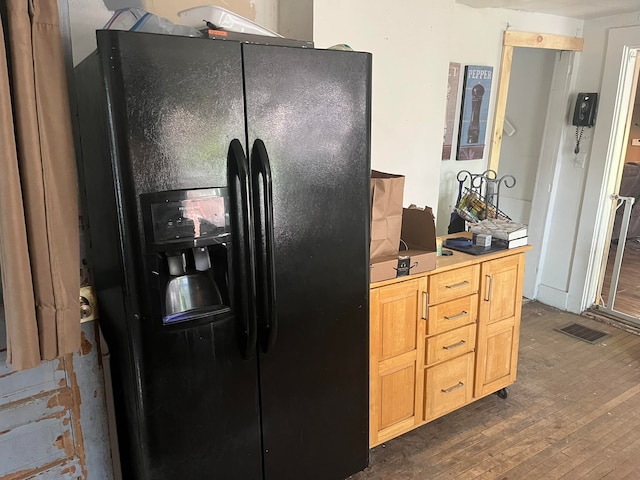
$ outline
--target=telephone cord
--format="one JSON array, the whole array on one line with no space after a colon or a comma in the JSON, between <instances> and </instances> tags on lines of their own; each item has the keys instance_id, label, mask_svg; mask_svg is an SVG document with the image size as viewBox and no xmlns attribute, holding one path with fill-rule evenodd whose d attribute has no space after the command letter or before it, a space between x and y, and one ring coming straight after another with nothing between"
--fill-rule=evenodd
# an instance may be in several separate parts
<instances>
[{"instance_id":1,"label":"telephone cord","mask_svg":"<svg viewBox=\"0 0 640 480\"><path fill-rule=\"evenodd\" d=\"M580 151L580 145L583 134L584 129L584 125L580 127L576 126L576 134L575 132L576 138L576 146L573 153L578 154Z\"/></svg>"}]
</instances>

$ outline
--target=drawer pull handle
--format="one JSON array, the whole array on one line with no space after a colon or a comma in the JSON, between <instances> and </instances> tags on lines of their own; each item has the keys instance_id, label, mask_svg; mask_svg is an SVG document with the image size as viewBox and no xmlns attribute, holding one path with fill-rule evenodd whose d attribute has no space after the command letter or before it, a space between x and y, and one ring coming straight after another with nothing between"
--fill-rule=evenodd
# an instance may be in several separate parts
<instances>
[{"instance_id":1,"label":"drawer pull handle","mask_svg":"<svg viewBox=\"0 0 640 480\"><path fill-rule=\"evenodd\" d=\"M463 382L459 382L458 384L453 386L446 389L442 389L441 392L447 394L445 393L450 393L463 387L464 385L464 383Z\"/></svg>"},{"instance_id":2,"label":"drawer pull handle","mask_svg":"<svg viewBox=\"0 0 640 480\"><path fill-rule=\"evenodd\" d=\"M488 283L488 290L486 298L485 296L485 301L491 301L492 297L493 283L493 277L490 275L486 275L486 276Z\"/></svg>"},{"instance_id":3,"label":"drawer pull handle","mask_svg":"<svg viewBox=\"0 0 640 480\"><path fill-rule=\"evenodd\" d=\"M429 301L429 297L428 292L424 291L422 292L423 300L423 310L422 319L424 320L428 320L429 316L429 311L428 307Z\"/></svg>"},{"instance_id":4,"label":"drawer pull handle","mask_svg":"<svg viewBox=\"0 0 640 480\"><path fill-rule=\"evenodd\" d=\"M447 346L443 346L442 348L446 350L452 350L460 347L466 344L466 340L462 340L454 344Z\"/></svg>"},{"instance_id":5,"label":"drawer pull handle","mask_svg":"<svg viewBox=\"0 0 640 480\"><path fill-rule=\"evenodd\" d=\"M469 314L468 313L467 311L462 311L462 312L456 315L450 317L446 316L444 316L444 319L447 320L455 320L457 319L465 316Z\"/></svg>"},{"instance_id":6,"label":"drawer pull handle","mask_svg":"<svg viewBox=\"0 0 640 480\"><path fill-rule=\"evenodd\" d=\"M456 284L450 285L449 285L444 286L449 289L454 289L461 288L467 285L469 285L469 281L464 281Z\"/></svg>"}]
</instances>

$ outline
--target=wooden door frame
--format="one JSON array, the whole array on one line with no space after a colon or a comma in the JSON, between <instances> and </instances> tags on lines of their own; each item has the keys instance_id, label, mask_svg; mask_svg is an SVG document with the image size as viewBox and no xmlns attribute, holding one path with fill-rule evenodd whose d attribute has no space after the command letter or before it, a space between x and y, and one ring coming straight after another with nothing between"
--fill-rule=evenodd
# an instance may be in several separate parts
<instances>
[{"instance_id":1,"label":"wooden door frame","mask_svg":"<svg viewBox=\"0 0 640 480\"><path fill-rule=\"evenodd\" d=\"M514 47L574 51L582 51L584 42L582 38L548 34L512 31L505 31L503 37L503 45L501 59L500 73L498 81L493 133L488 164L488 168L497 172L499 161L509 86Z\"/></svg>"}]
</instances>

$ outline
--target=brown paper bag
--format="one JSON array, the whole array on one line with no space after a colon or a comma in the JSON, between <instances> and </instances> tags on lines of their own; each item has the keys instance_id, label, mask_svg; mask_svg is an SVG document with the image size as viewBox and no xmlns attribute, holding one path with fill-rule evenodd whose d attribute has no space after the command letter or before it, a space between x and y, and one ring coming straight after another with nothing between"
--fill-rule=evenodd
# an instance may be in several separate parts
<instances>
[{"instance_id":1,"label":"brown paper bag","mask_svg":"<svg viewBox=\"0 0 640 480\"><path fill-rule=\"evenodd\" d=\"M370 258L387 255L398 255L402 223L403 205L403 197L405 177L401 175L390 174L372 170L371 175L371 199L372 205L371 222Z\"/></svg>"}]
</instances>

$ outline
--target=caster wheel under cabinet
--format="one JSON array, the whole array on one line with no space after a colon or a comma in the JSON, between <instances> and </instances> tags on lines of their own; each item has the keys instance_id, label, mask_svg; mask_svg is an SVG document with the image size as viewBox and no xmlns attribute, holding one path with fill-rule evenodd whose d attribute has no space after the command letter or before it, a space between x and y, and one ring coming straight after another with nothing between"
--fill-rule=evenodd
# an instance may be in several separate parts
<instances>
[{"instance_id":1,"label":"caster wheel under cabinet","mask_svg":"<svg viewBox=\"0 0 640 480\"><path fill-rule=\"evenodd\" d=\"M477 256L456 252L451 257L438 257L436 269L425 273L378 282L371 285L370 344L370 446L373 447L490 394L497 393L500 398L507 398L507 387L516 380L524 266L524 255L529 246Z\"/></svg>"}]
</instances>

